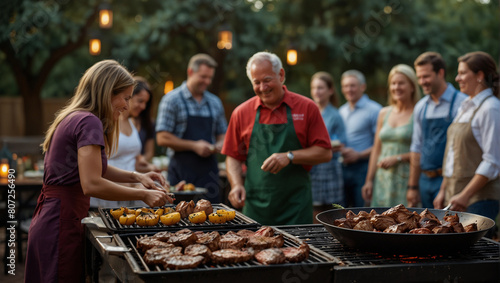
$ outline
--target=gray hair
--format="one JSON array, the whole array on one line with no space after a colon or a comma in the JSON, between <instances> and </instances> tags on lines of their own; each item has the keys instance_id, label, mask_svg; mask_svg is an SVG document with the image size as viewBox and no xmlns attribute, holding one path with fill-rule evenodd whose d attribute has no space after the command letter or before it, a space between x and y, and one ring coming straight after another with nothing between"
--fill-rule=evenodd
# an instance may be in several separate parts
<instances>
[{"instance_id":1,"label":"gray hair","mask_svg":"<svg viewBox=\"0 0 500 283\"><path fill-rule=\"evenodd\" d=\"M361 85L366 84L366 80L364 74L357 70L348 70L343 73L341 77L341 81L346 77L352 76L356 78Z\"/></svg>"},{"instance_id":2,"label":"gray hair","mask_svg":"<svg viewBox=\"0 0 500 283\"><path fill-rule=\"evenodd\" d=\"M276 54L268 52L259 52L255 54L248 60L246 67L247 78L248 77L252 82L251 71L251 65L257 62L268 61L271 63L273 71L276 75L279 75L280 71L283 67L282 68L282 63L280 59Z\"/></svg>"}]
</instances>

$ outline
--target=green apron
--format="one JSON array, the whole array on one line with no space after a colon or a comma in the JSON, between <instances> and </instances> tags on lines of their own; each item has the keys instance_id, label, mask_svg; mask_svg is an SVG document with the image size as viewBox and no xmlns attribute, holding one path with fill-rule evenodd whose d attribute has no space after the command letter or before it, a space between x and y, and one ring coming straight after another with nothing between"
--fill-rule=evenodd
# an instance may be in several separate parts
<instances>
[{"instance_id":1,"label":"green apron","mask_svg":"<svg viewBox=\"0 0 500 283\"><path fill-rule=\"evenodd\" d=\"M260 124L260 106L258 107L250 141L247 159L247 173L245 181L246 199L243 213L261 224L270 225L312 224L312 201L311 184L309 174L301 165L291 164L282 169L279 173L274 174L261 170L262 163L273 153L285 152L302 148L295 131L290 107L286 106L287 112L287 124Z\"/></svg>"}]
</instances>

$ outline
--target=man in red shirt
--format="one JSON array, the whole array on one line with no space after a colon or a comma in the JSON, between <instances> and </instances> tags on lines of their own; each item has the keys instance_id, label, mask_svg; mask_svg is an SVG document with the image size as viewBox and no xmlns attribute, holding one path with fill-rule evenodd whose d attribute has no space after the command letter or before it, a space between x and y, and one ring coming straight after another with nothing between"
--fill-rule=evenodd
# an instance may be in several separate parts
<instances>
[{"instance_id":1,"label":"man in red shirt","mask_svg":"<svg viewBox=\"0 0 500 283\"><path fill-rule=\"evenodd\" d=\"M256 96L243 103L233 111L224 142L222 153L227 155L226 164L231 189L229 199L234 208L243 208L243 213L262 224L271 225L297 224L312 223L312 201L309 171L313 165L329 161L332 157L329 136L319 110L312 100L301 95L288 91L284 85L285 73L280 59L274 54L266 52L259 52L252 56L247 63L246 72L251 82ZM241 169L244 162L247 166L247 174L244 182Z\"/></svg>"}]
</instances>

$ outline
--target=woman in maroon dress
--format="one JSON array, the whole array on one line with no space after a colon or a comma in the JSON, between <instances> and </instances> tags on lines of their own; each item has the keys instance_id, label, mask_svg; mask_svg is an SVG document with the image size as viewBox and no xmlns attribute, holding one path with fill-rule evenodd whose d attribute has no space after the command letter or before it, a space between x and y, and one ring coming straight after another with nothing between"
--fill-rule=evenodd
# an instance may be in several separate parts
<instances>
[{"instance_id":1,"label":"woman in maroon dress","mask_svg":"<svg viewBox=\"0 0 500 283\"><path fill-rule=\"evenodd\" d=\"M128 110L128 101L131 97L135 83L130 73L116 61L106 60L97 63L87 70L81 79L74 95L67 106L60 111L46 133L43 149L45 153L44 166L44 184L34 214L29 231L26 263L25 282L79 282L83 280L83 252L84 232L81 221L88 213L90 196L108 200L142 200L151 207L160 206L173 201L165 192L155 188L154 179L163 185L167 183L161 174L152 172L145 174L121 170L107 165L107 158L116 148L119 130L117 121L121 111ZM114 182L128 183L141 182L145 188L137 189L120 185Z\"/></svg>"}]
</instances>

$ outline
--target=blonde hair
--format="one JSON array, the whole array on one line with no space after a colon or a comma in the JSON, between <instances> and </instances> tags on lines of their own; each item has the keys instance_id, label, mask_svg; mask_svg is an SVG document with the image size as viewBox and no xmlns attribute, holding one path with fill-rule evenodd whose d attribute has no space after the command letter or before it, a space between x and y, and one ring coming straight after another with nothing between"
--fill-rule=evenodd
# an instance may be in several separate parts
<instances>
[{"instance_id":1,"label":"blonde hair","mask_svg":"<svg viewBox=\"0 0 500 283\"><path fill-rule=\"evenodd\" d=\"M42 145L43 153L48 150L53 136L56 129L63 119L75 111L87 111L97 116L101 121L103 125L105 146L105 152L109 157L117 147L119 131L118 123L113 120L113 109L111 103L111 98L116 95L122 92L129 87L136 85L132 76L126 68L114 60L104 60L95 64L86 71L80 80L73 97L69 100L67 105L56 113L56 117L46 132L45 139Z\"/></svg>"},{"instance_id":2,"label":"blonde hair","mask_svg":"<svg viewBox=\"0 0 500 283\"><path fill-rule=\"evenodd\" d=\"M395 74L401 74L408 78L414 89L413 93L412 94L412 101L414 106L418 102L422 96L421 91L419 87L417 77L414 70L409 66L405 64L401 64L394 66L391 70L388 76L388 104L390 105L394 105L395 103L390 93L390 82L392 78Z\"/></svg>"}]
</instances>

